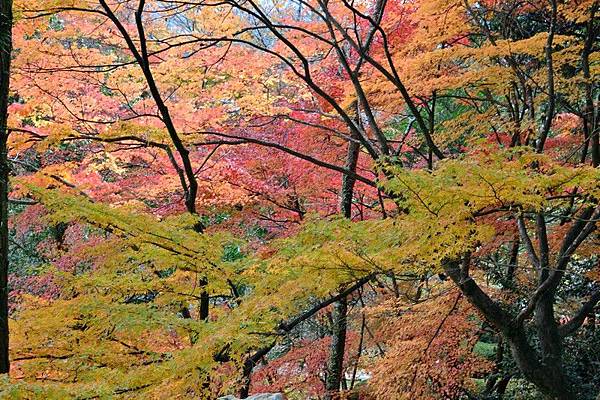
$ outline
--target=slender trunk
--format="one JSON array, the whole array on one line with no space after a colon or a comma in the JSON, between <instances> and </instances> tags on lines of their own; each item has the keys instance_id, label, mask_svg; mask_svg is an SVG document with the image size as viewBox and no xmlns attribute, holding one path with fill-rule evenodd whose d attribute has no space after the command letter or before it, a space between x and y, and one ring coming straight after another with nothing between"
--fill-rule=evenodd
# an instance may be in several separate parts
<instances>
[{"instance_id":1,"label":"slender trunk","mask_svg":"<svg viewBox=\"0 0 600 400\"><path fill-rule=\"evenodd\" d=\"M600 143L599 132L596 131L595 116L595 110L593 98L593 81L591 77L589 57L593 50L593 46L596 36L596 31L594 22L598 6L596 3L590 12L590 18L586 26L587 34L581 58L582 64L583 76L585 80L585 106L583 115L584 139L585 140L580 161L584 163L586 159L591 139L592 164L596 167L600 165Z\"/></svg>"},{"instance_id":2,"label":"slender trunk","mask_svg":"<svg viewBox=\"0 0 600 400\"><path fill-rule=\"evenodd\" d=\"M259 350L254 354L246 359L244 362L242 370L242 380L238 394L239 398L244 399L248 397L250 392L251 376L252 372L254 368L263 357L274 347L275 343L264 347Z\"/></svg>"},{"instance_id":3,"label":"slender trunk","mask_svg":"<svg viewBox=\"0 0 600 400\"><path fill-rule=\"evenodd\" d=\"M498 400L502 400L506 392L507 387L512 377L511 375L506 375L497 383L496 388L496 393Z\"/></svg>"},{"instance_id":4,"label":"slender trunk","mask_svg":"<svg viewBox=\"0 0 600 400\"><path fill-rule=\"evenodd\" d=\"M325 385L326 393L325 399L330 400L338 398L338 393L343 375L343 365L345 349L346 332L347 324L347 298L343 298L334 304L332 330L332 340L330 354L327 366L327 373Z\"/></svg>"},{"instance_id":5,"label":"slender trunk","mask_svg":"<svg viewBox=\"0 0 600 400\"><path fill-rule=\"evenodd\" d=\"M518 235L516 235L515 239L512 244L511 248L509 264L507 270L506 279L506 283L511 286L513 283L515 272L518 265L518 258L519 252L520 240Z\"/></svg>"},{"instance_id":6,"label":"slender trunk","mask_svg":"<svg viewBox=\"0 0 600 400\"><path fill-rule=\"evenodd\" d=\"M200 296L199 319L203 321L207 321L209 317L209 295L207 291L203 290L200 295Z\"/></svg>"},{"instance_id":7,"label":"slender trunk","mask_svg":"<svg viewBox=\"0 0 600 400\"><path fill-rule=\"evenodd\" d=\"M342 180L340 211L344 217L350 219L352 216L352 204L356 180L353 176L347 175L343 175ZM345 168L350 171L356 171L360 148L360 144L355 142L349 142L348 147Z\"/></svg>"},{"instance_id":8,"label":"slender trunk","mask_svg":"<svg viewBox=\"0 0 600 400\"><path fill-rule=\"evenodd\" d=\"M361 323L361 327L360 331L358 348L351 379L350 384L350 390L353 389L356 381L356 377L359 364L361 356L362 356L364 337L366 325L366 318L364 312L363 313Z\"/></svg>"},{"instance_id":9,"label":"slender trunk","mask_svg":"<svg viewBox=\"0 0 600 400\"><path fill-rule=\"evenodd\" d=\"M8 137L7 118L10 66L12 47L12 0L0 0L0 373L8 373L10 368L9 357L8 299L8 234L8 207L9 173L7 141Z\"/></svg>"},{"instance_id":10,"label":"slender trunk","mask_svg":"<svg viewBox=\"0 0 600 400\"><path fill-rule=\"evenodd\" d=\"M556 0L550 0L552 10L547 41L545 47L545 53L547 76L547 82L548 104L544 121L536 146L536 151L539 153L543 153L546 140L551 129L553 119L554 119L556 108L554 69L553 53L554 39L556 27L558 5Z\"/></svg>"},{"instance_id":11,"label":"slender trunk","mask_svg":"<svg viewBox=\"0 0 600 400\"><path fill-rule=\"evenodd\" d=\"M329 357L327 364L326 378L326 399L333 399L339 388L343 378L343 362L345 350L347 298L343 298L334 305L334 309L332 325L332 342ZM344 175L342 179L342 184L340 196L340 210L342 215L349 220L352 216L352 204L356 179L349 175ZM360 144L355 142L349 142L348 147L345 168L351 171L356 171L360 149ZM360 126L360 107L357 106L357 122Z\"/></svg>"}]
</instances>

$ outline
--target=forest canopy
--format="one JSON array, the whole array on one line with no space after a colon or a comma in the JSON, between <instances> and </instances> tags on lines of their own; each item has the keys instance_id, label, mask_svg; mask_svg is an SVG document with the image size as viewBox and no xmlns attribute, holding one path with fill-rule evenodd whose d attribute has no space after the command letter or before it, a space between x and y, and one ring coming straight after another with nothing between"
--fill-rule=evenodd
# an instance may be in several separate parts
<instances>
[{"instance_id":1,"label":"forest canopy","mask_svg":"<svg viewBox=\"0 0 600 400\"><path fill-rule=\"evenodd\" d=\"M596 0L81 0L0 0L0 397L10 399L213 399L279 393L287 399L333 399L600 400L600 105L600 2Z\"/></svg>"}]
</instances>

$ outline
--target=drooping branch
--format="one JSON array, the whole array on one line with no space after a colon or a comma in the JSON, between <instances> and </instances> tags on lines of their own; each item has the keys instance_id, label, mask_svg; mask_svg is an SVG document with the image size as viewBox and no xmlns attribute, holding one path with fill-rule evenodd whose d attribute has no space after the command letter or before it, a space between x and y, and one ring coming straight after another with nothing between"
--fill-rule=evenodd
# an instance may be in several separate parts
<instances>
[{"instance_id":1,"label":"drooping branch","mask_svg":"<svg viewBox=\"0 0 600 400\"><path fill-rule=\"evenodd\" d=\"M150 65L145 33L143 23L143 16L145 0L140 0L138 8L135 14L136 23L140 44L140 49L138 49L129 33L123 24L108 5L105 0L99 0L107 16L119 31L123 37L134 57L142 70L151 94L175 148L182 162L187 182L187 194L185 202L187 210L191 213L196 213L196 201L198 185L188 150L181 139L173 121L169 110L162 96L154 78Z\"/></svg>"}]
</instances>

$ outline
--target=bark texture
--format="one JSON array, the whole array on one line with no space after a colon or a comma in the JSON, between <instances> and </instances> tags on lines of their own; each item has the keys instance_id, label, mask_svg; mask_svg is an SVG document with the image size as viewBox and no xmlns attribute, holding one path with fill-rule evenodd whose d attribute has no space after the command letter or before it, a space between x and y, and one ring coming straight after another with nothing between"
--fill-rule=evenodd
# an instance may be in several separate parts
<instances>
[{"instance_id":1,"label":"bark texture","mask_svg":"<svg viewBox=\"0 0 600 400\"><path fill-rule=\"evenodd\" d=\"M9 171L7 148L8 133L7 116L9 89L10 66L12 47L12 0L0 0L0 373L8 373L10 368L9 357L8 299L8 242L8 205Z\"/></svg>"},{"instance_id":2,"label":"bark texture","mask_svg":"<svg viewBox=\"0 0 600 400\"><path fill-rule=\"evenodd\" d=\"M347 298L342 298L335 304L333 309L332 336L331 348L327 366L327 373L325 385L326 393L325 399L330 400L338 398L338 393L343 375L343 366L345 347L347 320Z\"/></svg>"}]
</instances>

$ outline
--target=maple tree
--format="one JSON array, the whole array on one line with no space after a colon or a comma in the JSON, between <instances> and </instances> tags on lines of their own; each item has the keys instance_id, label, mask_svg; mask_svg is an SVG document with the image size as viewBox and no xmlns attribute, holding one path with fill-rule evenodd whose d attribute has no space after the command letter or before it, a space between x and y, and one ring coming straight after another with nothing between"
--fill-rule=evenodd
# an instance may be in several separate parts
<instances>
[{"instance_id":1,"label":"maple tree","mask_svg":"<svg viewBox=\"0 0 600 400\"><path fill-rule=\"evenodd\" d=\"M600 123L597 1L431 0L397 1L296 0L291 2L131 0L16 0L11 50L2 52L1 119L7 151L2 207L2 260L11 264L0 280L10 291L0 306L11 318L11 374L0 383L1 396L16 398L211 398L234 393L243 398L254 392L281 391L293 398L513 398L592 399L597 396L596 318L600 301L597 222L600 218ZM2 356L8 372L8 334L2 326ZM11 3L2 1L2 16L10 16Z\"/></svg>"}]
</instances>

